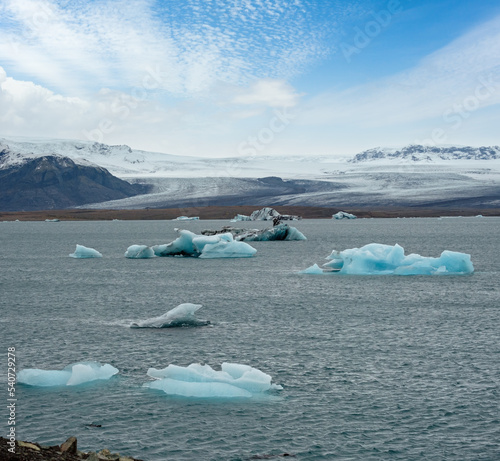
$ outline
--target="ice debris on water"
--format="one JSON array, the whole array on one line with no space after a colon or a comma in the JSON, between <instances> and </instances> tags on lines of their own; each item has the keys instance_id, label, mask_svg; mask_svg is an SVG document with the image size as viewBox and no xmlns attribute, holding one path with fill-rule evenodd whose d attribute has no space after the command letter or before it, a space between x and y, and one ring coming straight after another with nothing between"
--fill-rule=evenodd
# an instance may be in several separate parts
<instances>
[{"instance_id":1,"label":"ice debris on water","mask_svg":"<svg viewBox=\"0 0 500 461\"><path fill-rule=\"evenodd\" d=\"M76 248L74 253L68 255L71 257L79 259L92 258L101 258L102 254L98 251L92 248L89 248L82 245L76 244Z\"/></svg>"},{"instance_id":2,"label":"ice debris on water","mask_svg":"<svg viewBox=\"0 0 500 461\"><path fill-rule=\"evenodd\" d=\"M211 236L198 235L186 230L181 230L177 229L179 236L176 240L168 244L152 246L152 248L156 256L189 256L209 259L210 258L241 258L254 256L257 250L248 244L243 242L235 241L231 233L227 233Z\"/></svg>"},{"instance_id":3,"label":"ice debris on water","mask_svg":"<svg viewBox=\"0 0 500 461\"><path fill-rule=\"evenodd\" d=\"M17 382L28 385L45 387L50 386L73 386L97 380L107 380L119 372L118 369L109 364L102 365L98 362L79 362L68 366L62 370L25 369L21 370L17 375Z\"/></svg>"},{"instance_id":4,"label":"ice debris on water","mask_svg":"<svg viewBox=\"0 0 500 461\"><path fill-rule=\"evenodd\" d=\"M194 363L186 367L178 366L172 364L163 369L150 368L147 373L154 381L144 384L144 387L163 391L167 394L187 397L204 398L248 398L273 390L281 390L282 386L271 383L273 377L251 366L241 364L224 362L221 366L221 371L216 371L209 366Z\"/></svg>"},{"instance_id":5,"label":"ice debris on water","mask_svg":"<svg viewBox=\"0 0 500 461\"><path fill-rule=\"evenodd\" d=\"M340 211L332 215L332 218L335 219L339 220L340 219L356 219L357 217L356 215L348 213L343 211Z\"/></svg>"},{"instance_id":6,"label":"ice debris on water","mask_svg":"<svg viewBox=\"0 0 500 461\"><path fill-rule=\"evenodd\" d=\"M320 273L335 272L342 274L363 275L454 275L470 274L475 271L469 254L444 250L439 257L425 257L418 254L404 255L404 248L397 244L393 246L375 243L371 243L360 248L347 249L339 252L335 250L327 257L330 261L323 265L326 269ZM300 273L319 274L319 266L315 265Z\"/></svg>"},{"instance_id":7,"label":"ice debris on water","mask_svg":"<svg viewBox=\"0 0 500 461\"><path fill-rule=\"evenodd\" d=\"M319 274L323 274L324 271L316 264L313 264L315 265L309 267L306 269L299 272L301 274L311 274L315 275Z\"/></svg>"},{"instance_id":8,"label":"ice debris on water","mask_svg":"<svg viewBox=\"0 0 500 461\"><path fill-rule=\"evenodd\" d=\"M125 258L134 259L145 259L154 258L155 254L152 248L145 245L130 245L124 254Z\"/></svg>"},{"instance_id":9,"label":"ice debris on water","mask_svg":"<svg viewBox=\"0 0 500 461\"><path fill-rule=\"evenodd\" d=\"M134 328L165 328L183 326L197 326L208 325L210 321L203 321L195 319L195 313L203 306L199 304L183 303L160 316L132 323L129 327Z\"/></svg>"}]
</instances>

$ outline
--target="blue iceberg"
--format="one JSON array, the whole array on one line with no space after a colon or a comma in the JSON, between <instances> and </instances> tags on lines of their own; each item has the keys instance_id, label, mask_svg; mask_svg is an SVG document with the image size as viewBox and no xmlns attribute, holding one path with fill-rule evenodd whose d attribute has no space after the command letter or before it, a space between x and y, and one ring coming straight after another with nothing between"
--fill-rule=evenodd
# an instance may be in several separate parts
<instances>
[{"instance_id":1,"label":"blue iceberg","mask_svg":"<svg viewBox=\"0 0 500 461\"><path fill-rule=\"evenodd\" d=\"M165 328L185 326L199 326L208 325L210 321L203 321L195 319L195 312L199 310L203 305L198 304L184 303L172 309L166 313L158 317L148 319L134 323L129 326L132 328Z\"/></svg>"},{"instance_id":2,"label":"blue iceberg","mask_svg":"<svg viewBox=\"0 0 500 461\"><path fill-rule=\"evenodd\" d=\"M154 258L155 254L152 248L145 245L130 245L124 254L125 258L134 259L145 259Z\"/></svg>"},{"instance_id":3,"label":"blue iceberg","mask_svg":"<svg viewBox=\"0 0 500 461\"><path fill-rule=\"evenodd\" d=\"M23 369L17 375L17 382L28 385L45 387L52 386L74 386L97 380L107 380L119 372L119 370L109 364L102 365L98 362L80 362L68 366L62 370Z\"/></svg>"},{"instance_id":4,"label":"blue iceberg","mask_svg":"<svg viewBox=\"0 0 500 461\"><path fill-rule=\"evenodd\" d=\"M371 243L360 248L347 249L339 252L335 250L327 257L330 261L323 266L327 269L323 272L336 272L341 274L362 275L457 275L470 274L475 271L469 254L444 250L439 257L426 257L416 254L405 255L403 247L397 244L393 246L375 243ZM302 271L302 273L319 273L317 265Z\"/></svg>"},{"instance_id":5,"label":"blue iceberg","mask_svg":"<svg viewBox=\"0 0 500 461\"><path fill-rule=\"evenodd\" d=\"M179 234L179 238L168 244L152 246L152 248L156 256L187 256L203 258L237 258L250 257L254 256L257 250L244 242L235 241L231 233L227 233L211 236L198 235L186 230L177 230Z\"/></svg>"},{"instance_id":6,"label":"blue iceberg","mask_svg":"<svg viewBox=\"0 0 500 461\"><path fill-rule=\"evenodd\" d=\"M71 257L79 259L92 258L101 258L102 254L98 251L92 248L89 248L82 245L77 244L76 247L75 252L68 255Z\"/></svg>"},{"instance_id":7,"label":"blue iceberg","mask_svg":"<svg viewBox=\"0 0 500 461\"><path fill-rule=\"evenodd\" d=\"M146 374L156 380L143 385L145 387L162 391L170 395L199 398L250 398L256 395L272 390L281 390L282 386L271 383L271 376L251 366L233 363L222 363L220 371L216 371L209 366L194 363L186 367L177 366L172 364L163 369L150 368Z\"/></svg>"}]
</instances>

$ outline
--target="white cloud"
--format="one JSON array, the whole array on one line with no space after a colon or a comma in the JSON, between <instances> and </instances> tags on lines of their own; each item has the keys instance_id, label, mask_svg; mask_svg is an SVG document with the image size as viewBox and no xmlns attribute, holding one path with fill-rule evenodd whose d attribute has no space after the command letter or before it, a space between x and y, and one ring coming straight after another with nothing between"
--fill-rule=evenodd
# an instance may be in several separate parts
<instances>
[{"instance_id":1,"label":"white cloud","mask_svg":"<svg viewBox=\"0 0 500 461\"><path fill-rule=\"evenodd\" d=\"M268 107L291 107L297 104L299 96L293 87L283 80L263 79L255 82L247 89L242 89L232 100L232 104L249 105L262 105Z\"/></svg>"},{"instance_id":2,"label":"white cloud","mask_svg":"<svg viewBox=\"0 0 500 461\"><path fill-rule=\"evenodd\" d=\"M314 23L314 33L310 32L310 9L319 8L330 10L332 14L342 10L331 5L318 6L312 3L303 8L300 0L295 4L282 0L268 0L264 2L209 2L194 0L161 2L153 0L58 1L53 0L4 0L0 25L3 29L0 38L0 62L30 79L67 94L83 94L98 87L124 88L139 84L148 67L162 66L161 88L170 93L183 96L207 92L219 81L232 84L246 84L256 78L287 78L303 70L305 66L327 53L329 46L324 39L331 26L326 19Z\"/></svg>"}]
</instances>

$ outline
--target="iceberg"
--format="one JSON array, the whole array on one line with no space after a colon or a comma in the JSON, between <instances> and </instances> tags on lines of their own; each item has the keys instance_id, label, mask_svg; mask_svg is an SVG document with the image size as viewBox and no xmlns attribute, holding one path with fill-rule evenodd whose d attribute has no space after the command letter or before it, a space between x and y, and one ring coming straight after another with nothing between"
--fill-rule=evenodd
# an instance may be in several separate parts
<instances>
[{"instance_id":1,"label":"iceberg","mask_svg":"<svg viewBox=\"0 0 500 461\"><path fill-rule=\"evenodd\" d=\"M158 317L152 318L134 323L129 326L132 328L163 328L187 326L201 326L210 324L210 322L197 320L194 315L203 305L198 304L184 303L172 309L166 313Z\"/></svg>"},{"instance_id":2,"label":"iceberg","mask_svg":"<svg viewBox=\"0 0 500 461\"><path fill-rule=\"evenodd\" d=\"M332 214L332 218L337 219L355 219L358 217L353 214L348 213L343 211L340 211L333 215Z\"/></svg>"},{"instance_id":3,"label":"iceberg","mask_svg":"<svg viewBox=\"0 0 500 461\"><path fill-rule=\"evenodd\" d=\"M327 257L330 261L323 266L331 271L335 271L341 274L368 275L420 275L465 274L473 273L474 269L469 254L444 250L438 258L432 257L426 257L416 254L405 255L403 247L397 244L393 246L375 243L371 243L360 248L347 249L339 252L335 250Z\"/></svg>"},{"instance_id":4,"label":"iceberg","mask_svg":"<svg viewBox=\"0 0 500 461\"><path fill-rule=\"evenodd\" d=\"M130 245L124 254L125 258L134 259L147 259L155 257L155 254L152 248L145 245Z\"/></svg>"},{"instance_id":5,"label":"iceberg","mask_svg":"<svg viewBox=\"0 0 500 461\"><path fill-rule=\"evenodd\" d=\"M187 397L204 398L250 398L256 395L272 390L281 390L282 386L271 383L271 376L251 366L227 362L221 364L221 371L216 371L209 366L196 363L183 367L172 364L163 369L150 368L147 373L154 381L144 384L144 387L163 391L167 394Z\"/></svg>"},{"instance_id":6,"label":"iceberg","mask_svg":"<svg viewBox=\"0 0 500 461\"><path fill-rule=\"evenodd\" d=\"M74 386L97 380L107 380L119 372L119 370L109 364L102 365L98 362L80 362L68 366L62 370L23 369L17 375L17 382L32 386L48 387L49 386Z\"/></svg>"},{"instance_id":7,"label":"iceberg","mask_svg":"<svg viewBox=\"0 0 500 461\"><path fill-rule=\"evenodd\" d=\"M236 241L280 241L284 240L288 241L301 240L308 240L299 230L287 224L280 224L271 228L261 230L257 229L241 229L228 226L224 226L221 231L206 230L202 231L202 235L217 235L223 233L231 233Z\"/></svg>"},{"instance_id":8,"label":"iceberg","mask_svg":"<svg viewBox=\"0 0 500 461\"><path fill-rule=\"evenodd\" d=\"M201 219L198 217L194 217L180 216L176 218L173 220L182 221L192 221Z\"/></svg>"},{"instance_id":9,"label":"iceberg","mask_svg":"<svg viewBox=\"0 0 500 461\"><path fill-rule=\"evenodd\" d=\"M270 207L266 207L259 210L256 210L249 216L237 214L230 222L249 221L258 221L256 220L272 221L275 219L279 219L280 221L289 220L298 220L303 219L299 216L293 215L281 215L278 211Z\"/></svg>"},{"instance_id":10,"label":"iceberg","mask_svg":"<svg viewBox=\"0 0 500 461\"><path fill-rule=\"evenodd\" d=\"M203 259L224 258L235 258L250 257L254 256L257 250L244 242L235 241L231 233L227 233L210 236L198 235L186 230L177 230L180 235L177 239L168 244L152 246L152 248L156 256L187 256L198 257Z\"/></svg>"},{"instance_id":11,"label":"iceberg","mask_svg":"<svg viewBox=\"0 0 500 461\"><path fill-rule=\"evenodd\" d=\"M253 220L250 218L250 216L238 214L229 222L236 222L249 221Z\"/></svg>"},{"instance_id":12,"label":"iceberg","mask_svg":"<svg viewBox=\"0 0 500 461\"><path fill-rule=\"evenodd\" d=\"M79 259L90 258L101 258L102 254L98 251L92 248L88 248L84 246L77 244L76 247L75 252L68 255L71 257Z\"/></svg>"}]
</instances>

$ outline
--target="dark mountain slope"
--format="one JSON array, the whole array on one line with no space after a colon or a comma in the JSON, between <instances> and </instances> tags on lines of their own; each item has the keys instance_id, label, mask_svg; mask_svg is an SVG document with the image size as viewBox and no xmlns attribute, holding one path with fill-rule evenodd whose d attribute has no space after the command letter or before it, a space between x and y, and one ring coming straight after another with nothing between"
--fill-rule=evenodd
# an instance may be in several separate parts
<instances>
[{"instance_id":1,"label":"dark mountain slope","mask_svg":"<svg viewBox=\"0 0 500 461\"><path fill-rule=\"evenodd\" d=\"M5 211L40 210L68 208L92 202L100 202L125 198L147 192L147 186L133 185L112 175L105 168L94 166L78 165L70 158L50 155L27 160L20 164L16 164L0 170L0 210Z\"/></svg>"}]
</instances>

